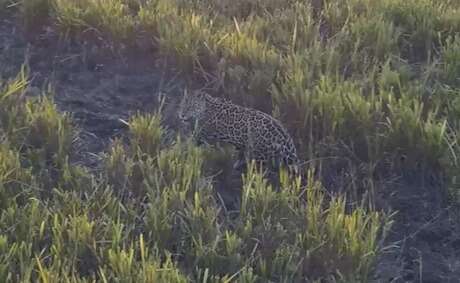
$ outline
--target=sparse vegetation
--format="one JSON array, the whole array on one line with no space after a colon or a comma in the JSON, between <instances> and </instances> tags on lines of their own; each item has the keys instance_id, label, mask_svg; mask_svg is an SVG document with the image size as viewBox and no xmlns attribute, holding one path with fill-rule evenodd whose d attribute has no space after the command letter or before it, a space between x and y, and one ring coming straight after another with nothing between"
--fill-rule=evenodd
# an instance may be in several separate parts
<instances>
[{"instance_id":1,"label":"sparse vegetation","mask_svg":"<svg viewBox=\"0 0 460 283\"><path fill-rule=\"evenodd\" d=\"M293 282L305 280L327 280L333 282L367 282L381 246L380 242L391 221L388 214L373 209L372 199L362 198L372 196L379 182L395 175L415 174L417 179L438 178L454 202L459 202L458 161L460 131L460 2L453 0L368 0L324 1L248 0L229 1L164 0L26 0L17 2L0 0L0 17L7 8L17 15L25 30L38 31L45 23L67 38L103 39L117 48L137 48L136 39L147 34L158 53L145 55L167 57L184 75L196 80L212 82L212 92L273 114L283 121L295 138L300 158L309 162L298 180L290 180L282 172L278 189L251 166L244 176L237 211L232 213L222 208L208 162L221 162L212 149L197 147L183 137L171 138L171 131L163 123L160 112L149 115L138 114L130 120L129 141L115 140L104 157L99 173L71 163L78 131L69 114L58 112L50 96L26 97L28 73L24 69L17 77L2 83L0 93L0 281L89 282L96 280L103 282ZM342 182L328 194L322 183L323 177L341 173Z\"/></svg>"}]
</instances>

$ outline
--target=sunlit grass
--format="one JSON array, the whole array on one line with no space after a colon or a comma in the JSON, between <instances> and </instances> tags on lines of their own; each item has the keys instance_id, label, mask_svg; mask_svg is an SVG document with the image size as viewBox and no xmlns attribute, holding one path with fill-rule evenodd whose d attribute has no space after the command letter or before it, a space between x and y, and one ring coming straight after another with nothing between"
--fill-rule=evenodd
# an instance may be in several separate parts
<instances>
[{"instance_id":1,"label":"sunlit grass","mask_svg":"<svg viewBox=\"0 0 460 283\"><path fill-rule=\"evenodd\" d=\"M98 36L109 37L109 39L125 40L132 38L134 25L133 19L129 13L129 8L126 1L98 0L82 0L78 1L58 0L50 0L53 10L52 16L63 33L73 35L85 31L93 30Z\"/></svg>"}]
</instances>

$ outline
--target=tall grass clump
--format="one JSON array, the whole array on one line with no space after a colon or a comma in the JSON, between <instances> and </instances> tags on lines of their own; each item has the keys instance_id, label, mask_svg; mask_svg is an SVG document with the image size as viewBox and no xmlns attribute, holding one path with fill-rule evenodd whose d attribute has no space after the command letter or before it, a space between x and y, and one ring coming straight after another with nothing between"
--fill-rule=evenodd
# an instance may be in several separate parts
<instances>
[{"instance_id":1,"label":"tall grass clump","mask_svg":"<svg viewBox=\"0 0 460 283\"><path fill-rule=\"evenodd\" d=\"M193 70L203 59L209 56L209 48L212 48L213 42L212 23L208 22L206 18L204 18L198 14L187 12L173 14L172 17L179 17L181 21L172 21L165 18L160 21L158 25L158 35L157 42L161 53L165 55L175 55L179 65L189 72Z\"/></svg>"},{"instance_id":2,"label":"tall grass clump","mask_svg":"<svg viewBox=\"0 0 460 283\"><path fill-rule=\"evenodd\" d=\"M57 0L52 0L53 11L52 15L63 33L75 36L80 33L90 31L96 34L96 36L108 37L109 40L122 41L133 39L134 33L134 23L133 18L130 14L130 9L126 2L121 0L114 1L110 0L89 0L79 1Z\"/></svg>"},{"instance_id":3,"label":"tall grass clump","mask_svg":"<svg viewBox=\"0 0 460 283\"><path fill-rule=\"evenodd\" d=\"M24 168L22 167L19 153L10 148L9 143L4 136L1 138L2 144L0 147L0 173L1 171L0 180L0 208L5 209L13 202L20 202L30 196L31 189L34 185L34 179L30 169Z\"/></svg>"},{"instance_id":4,"label":"tall grass clump","mask_svg":"<svg viewBox=\"0 0 460 283\"><path fill-rule=\"evenodd\" d=\"M456 35L455 37L451 37L447 39L442 49L441 54L442 61L443 65L442 68L444 76L446 81L449 85L458 86L460 85L460 80L459 76L460 70L460 36Z\"/></svg>"},{"instance_id":5,"label":"tall grass clump","mask_svg":"<svg viewBox=\"0 0 460 283\"><path fill-rule=\"evenodd\" d=\"M455 34L460 26L458 19L453 21L452 15L459 15L460 11L453 1L440 2L431 0L425 0L423 1L384 1L381 11L386 18L394 22L396 26L400 28L404 35L400 43L403 51L411 59L417 60L426 58L431 55L433 47L437 44L439 34L444 37Z\"/></svg>"},{"instance_id":6,"label":"tall grass clump","mask_svg":"<svg viewBox=\"0 0 460 283\"><path fill-rule=\"evenodd\" d=\"M74 137L73 127L70 118L67 113L61 116L52 100L48 96L43 96L32 98L26 98L24 94L28 86L27 77L24 68L16 79L5 84L0 94L0 100L3 106L0 112L0 119L3 130L12 142L23 151L28 151L33 155L43 155L44 160L53 161L57 163L64 162L71 148Z\"/></svg>"},{"instance_id":7,"label":"tall grass clump","mask_svg":"<svg viewBox=\"0 0 460 283\"><path fill-rule=\"evenodd\" d=\"M140 147L137 149L133 149L141 153L148 154L152 156L156 156L160 151L162 144L162 139L165 133L165 130L162 125L160 115L142 115L138 114L131 119L130 126L130 130L132 134L132 140L131 144L136 147Z\"/></svg>"},{"instance_id":8,"label":"tall grass clump","mask_svg":"<svg viewBox=\"0 0 460 283\"><path fill-rule=\"evenodd\" d=\"M437 120L435 112L428 110L426 115L422 112L425 111L423 103L412 100L397 100L390 99L388 107L390 117L387 121L388 133L388 147L398 150L402 156L415 164L421 162L424 164L439 165L439 163L446 153L446 120Z\"/></svg>"},{"instance_id":9,"label":"tall grass clump","mask_svg":"<svg viewBox=\"0 0 460 283\"><path fill-rule=\"evenodd\" d=\"M46 95L41 95L37 97L26 97L25 94L28 87L28 82L25 69L23 69L16 78L3 84L0 93L0 100L2 104L0 111L0 128L13 148L21 153L21 163L31 167L36 177L40 176L43 177L43 181L49 181L51 187L54 181L64 182L65 183L75 176L72 174L79 174L80 168L73 166L69 166L69 158L71 154L76 133L69 115L59 113L51 98ZM56 176L62 176L59 178L49 178L46 174L52 174Z\"/></svg>"},{"instance_id":10,"label":"tall grass clump","mask_svg":"<svg viewBox=\"0 0 460 283\"><path fill-rule=\"evenodd\" d=\"M377 241L382 222L381 215L357 208L351 215L347 215L343 198L335 198L326 201L322 185L311 178L307 181L306 187L302 187L299 180L291 180L282 177L282 192L275 192L262 176L251 168L244 178L241 205L241 216L242 220L238 230L244 242L254 238L257 246L254 256L258 259L254 268L263 280L290 281L324 278L324 274L345 274L346 280L365 282L378 248ZM352 227L351 222L361 227L359 231ZM331 267L327 262L332 263Z\"/></svg>"},{"instance_id":11,"label":"tall grass clump","mask_svg":"<svg viewBox=\"0 0 460 283\"><path fill-rule=\"evenodd\" d=\"M319 151L318 146L328 142L333 144L342 141L362 149L359 154L364 161L378 156L368 156L372 148L379 146L379 141L371 136L379 134L379 128L375 128L379 120L383 120L382 107L382 101L374 94L364 97L362 88L356 83L332 79L330 76L320 76L316 83L311 80L315 78L314 72L302 71L307 68L313 58L305 56L294 56L285 61L290 71L286 72L284 78L280 78L280 83L274 85L272 91L274 102L282 116L282 121L288 121L297 125L293 133L300 140L305 141L300 146L299 150L305 154L308 154L308 158L315 158L314 153Z\"/></svg>"}]
</instances>

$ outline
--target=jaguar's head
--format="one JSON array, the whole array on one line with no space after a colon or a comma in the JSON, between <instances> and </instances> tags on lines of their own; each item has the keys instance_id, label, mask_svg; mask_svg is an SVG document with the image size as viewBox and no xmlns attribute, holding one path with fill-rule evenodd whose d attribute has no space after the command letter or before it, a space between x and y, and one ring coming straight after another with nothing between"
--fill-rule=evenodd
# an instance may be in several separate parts
<instances>
[{"instance_id":1,"label":"jaguar's head","mask_svg":"<svg viewBox=\"0 0 460 283\"><path fill-rule=\"evenodd\" d=\"M185 123L192 122L198 120L202 116L205 111L206 107L206 94L201 91L194 91L190 93L185 89L183 97L181 101L179 109L178 116L181 121Z\"/></svg>"}]
</instances>

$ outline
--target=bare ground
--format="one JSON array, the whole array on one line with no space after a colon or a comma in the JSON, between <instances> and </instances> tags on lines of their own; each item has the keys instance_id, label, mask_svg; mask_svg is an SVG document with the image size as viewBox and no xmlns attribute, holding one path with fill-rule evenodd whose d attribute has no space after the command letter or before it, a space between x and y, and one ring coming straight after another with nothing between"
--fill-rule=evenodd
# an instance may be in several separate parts
<instances>
[{"instance_id":1,"label":"bare ground","mask_svg":"<svg viewBox=\"0 0 460 283\"><path fill-rule=\"evenodd\" d=\"M103 43L96 45L60 40L50 27L27 39L18 29L14 19L4 17L0 22L0 77L7 78L14 76L25 61L29 63L32 80L29 95L37 95L49 84L54 87L56 95L55 100L60 110L71 112L81 130L79 151L75 161L89 167L95 167L99 161L98 154L104 151L112 138L125 135L126 126L119 119L127 120L134 112L152 112L159 104L159 93L165 93L166 105L164 117L166 124L173 129L177 129L177 122L175 116L178 98L187 82L163 60L157 59L147 53L136 50L119 54L110 51L111 46ZM378 261L373 282L460 282L460 220L457 209L443 197L443 185L435 182L426 183L407 178L401 178L383 185L378 197L381 208L398 211L393 227L389 234L385 244L388 248ZM225 189L239 182L226 178L224 182L231 182L220 186Z\"/></svg>"}]
</instances>

